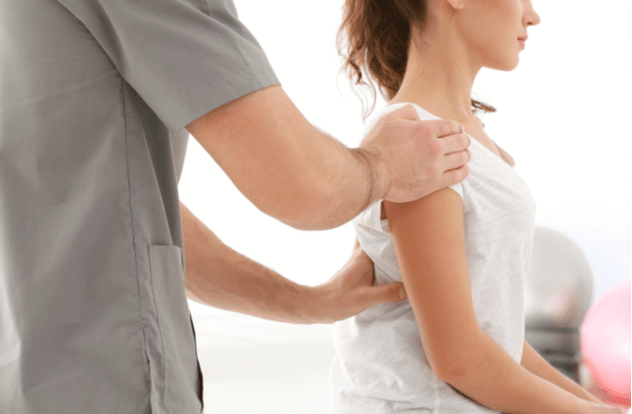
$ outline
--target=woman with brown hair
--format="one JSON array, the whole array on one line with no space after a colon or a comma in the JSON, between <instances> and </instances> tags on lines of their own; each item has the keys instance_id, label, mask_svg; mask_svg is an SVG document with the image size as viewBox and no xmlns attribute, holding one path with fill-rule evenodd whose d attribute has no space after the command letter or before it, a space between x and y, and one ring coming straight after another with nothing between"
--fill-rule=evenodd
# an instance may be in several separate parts
<instances>
[{"instance_id":1,"label":"woman with brown hair","mask_svg":"<svg viewBox=\"0 0 632 414\"><path fill-rule=\"evenodd\" d=\"M476 112L495 110L471 99L472 86L478 72L484 67L506 71L516 68L527 38L527 29L541 21L529 0L346 0L339 40L347 68L356 84L378 88L390 103L377 117L411 103L421 119L451 119L461 123L472 138L470 173L465 181L410 203L375 202L354 220L358 242L374 262L376 284L404 281L409 301L375 306L337 325L336 354L331 375L332 403L334 414L449 413L616 413L622 410L607 406L548 364L524 339L524 300L523 281L533 241L535 208L528 188L513 170L513 160L487 136Z\"/></svg>"}]
</instances>

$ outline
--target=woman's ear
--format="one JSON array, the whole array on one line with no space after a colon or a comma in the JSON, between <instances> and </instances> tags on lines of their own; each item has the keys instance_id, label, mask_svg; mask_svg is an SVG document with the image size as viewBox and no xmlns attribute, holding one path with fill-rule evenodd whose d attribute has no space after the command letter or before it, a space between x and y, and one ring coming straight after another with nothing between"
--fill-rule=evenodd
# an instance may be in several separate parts
<instances>
[{"instance_id":1,"label":"woman's ear","mask_svg":"<svg viewBox=\"0 0 632 414\"><path fill-rule=\"evenodd\" d=\"M455 10L460 10L464 8L464 1L466 0L446 0L449 5Z\"/></svg>"}]
</instances>

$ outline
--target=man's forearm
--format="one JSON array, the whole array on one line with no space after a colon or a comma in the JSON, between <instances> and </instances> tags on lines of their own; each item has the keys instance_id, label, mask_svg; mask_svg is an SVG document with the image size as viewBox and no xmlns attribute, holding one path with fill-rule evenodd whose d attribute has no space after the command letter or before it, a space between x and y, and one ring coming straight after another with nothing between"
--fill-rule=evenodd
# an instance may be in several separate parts
<instances>
[{"instance_id":1,"label":"man's forearm","mask_svg":"<svg viewBox=\"0 0 632 414\"><path fill-rule=\"evenodd\" d=\"M376 304L401 301L407 298L401 282L373 287L374 273L373 263L356 242L356 248L348 262L326 282L314 287L301 286L236 252L225 245L198 219L184 205L180 204L184 234L186 265L186 288L189 298L207 305L272 320L295 323L331 323L351 317Z\"/></svg>"},{"instance_id":2,"label":"man's forearm","mask_svg":"<svg viewBox=\"0 0 632 414\"><path fill-rule=\"evenodd\" d=\"M181 211L184 235L186 260L186 290L189 298L206 305L272 320L296 323L314 323L308 309L311 299L309 289L287 280L269 269L249 259L226 246L200 221L181 203Z\"/></svg>"},{"instance_id":3,"label":"man's forearm","mask_svg":"<svg viewBox=\"0 0 632 414\"><path fill-rule=\"evenodd\" d=\"M317 137L310 141L312 148L304 148L306 155L293 177L285 176L282 181L288 210L285 214L272 215L294 228L305 230L321 230L335 228L348 222L360 213L371 203L383 197L388 187L384 172L379 170L379 164L372 153L359 148L350 149L324 133L314 130ZM278 199L270 202L278 207L280 203ZM271 193L263 197L273 197ZM289 183L293 180L302 182Z\"/></svg>"},{"instance_id":4,"label":"man's forearm","mask_svg":"<svg viewBox=\"0 0 632 414\"><path fill-rule=\"evenodd\" d=\"M379 171L381 164L367 151L350 149L313 127L303 116L285 94L279 86L262 89L235 100L209 113L190 124L187 128L219 165L242 193L263 212L293 227L301 229L326 229L339 226L356 216L370 202L378 199L387 192L386 171Z\"/></svg>"}]
</instances>

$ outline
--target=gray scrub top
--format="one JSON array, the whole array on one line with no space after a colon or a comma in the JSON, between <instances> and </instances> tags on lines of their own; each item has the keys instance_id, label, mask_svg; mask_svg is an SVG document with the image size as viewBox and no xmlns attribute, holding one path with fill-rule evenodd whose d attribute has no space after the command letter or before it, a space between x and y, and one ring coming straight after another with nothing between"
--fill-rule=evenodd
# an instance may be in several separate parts
<instances>
[{"instance_id":1,"label":"gray scrub top","mask_svg":"<svg viewBox=\"0 0 632 414\"><path fill-rule=\"evenodd\" d=\"M184 292L183 247L177 188L187 142L184 126L220 105L278 81L258 43L237 18L233 0L0 0L0 414L88 414L198 413L202 411L201 390L193 331ZM201 191L209 191L208 183L201 182Z\"/></svg>"}]
</instances>

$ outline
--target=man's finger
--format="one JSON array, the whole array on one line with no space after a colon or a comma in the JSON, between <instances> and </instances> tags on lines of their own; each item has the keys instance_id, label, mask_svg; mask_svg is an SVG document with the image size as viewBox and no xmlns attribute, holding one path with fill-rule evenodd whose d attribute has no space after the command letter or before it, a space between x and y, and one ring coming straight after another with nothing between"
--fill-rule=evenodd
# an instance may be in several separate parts
<instances>
[{"instance_id":1,"label":"man's finger","mask_svg":"<svg viewBox=\"0 0 632 414\"><path fill-rule=\"evenodd\" d=\"M464 151L454 152L445 156L443 163L443 170L448 171L459 168L465 165L470 161L471 157L471 153L469 149L467 149Z\"/></svg>"},{"instance_id":2,"label":"man's finger","mask_svg":"<svg viewBox=\"0 0 632 414\"><path fill-rule=\"evenodd\" d=\"M387 285L368 288L365 292L366 295L364 299L366 299L370 306L377 304L384 303L398 302L407 298L403 283L392 283Z\"/></svg>"},{"instance_id":3,"label":"man's finger","mask_svg":"<svg viewBox=\"0 0 632 414\"><path fill-rule=\"evenodd\" d=\"M440 138L456 134L463 134L464 130L463 126L459 123L453 120L445 119L437 119L439 120L424 121L429 123L431 129L436 136Z\"/></svg>"},{"instance_id":4,"label":"man's finger","mask_svg":"<svg viewBox=\"0 0 632 414\"><path fill-rule=\"evenodd\" d=\"M470 168L466 165L460 168L451 170L444 172L441 178L440 188L447 187L458 183L464 180L470 172Z\"/></svg>"},{"instance_id":5,"label":"man's finger","mask_svg":"<svg viewBox=\"0 0 632 414\"><path fill-rule=\"evenodd\" d=\"M457 152L462 151L469 147L471 143L470 137L466 134L458 133L460 134L455 134L441 138L441 141L445 149L444 153L449 154Z\"/></svg>"}]
</instances>

